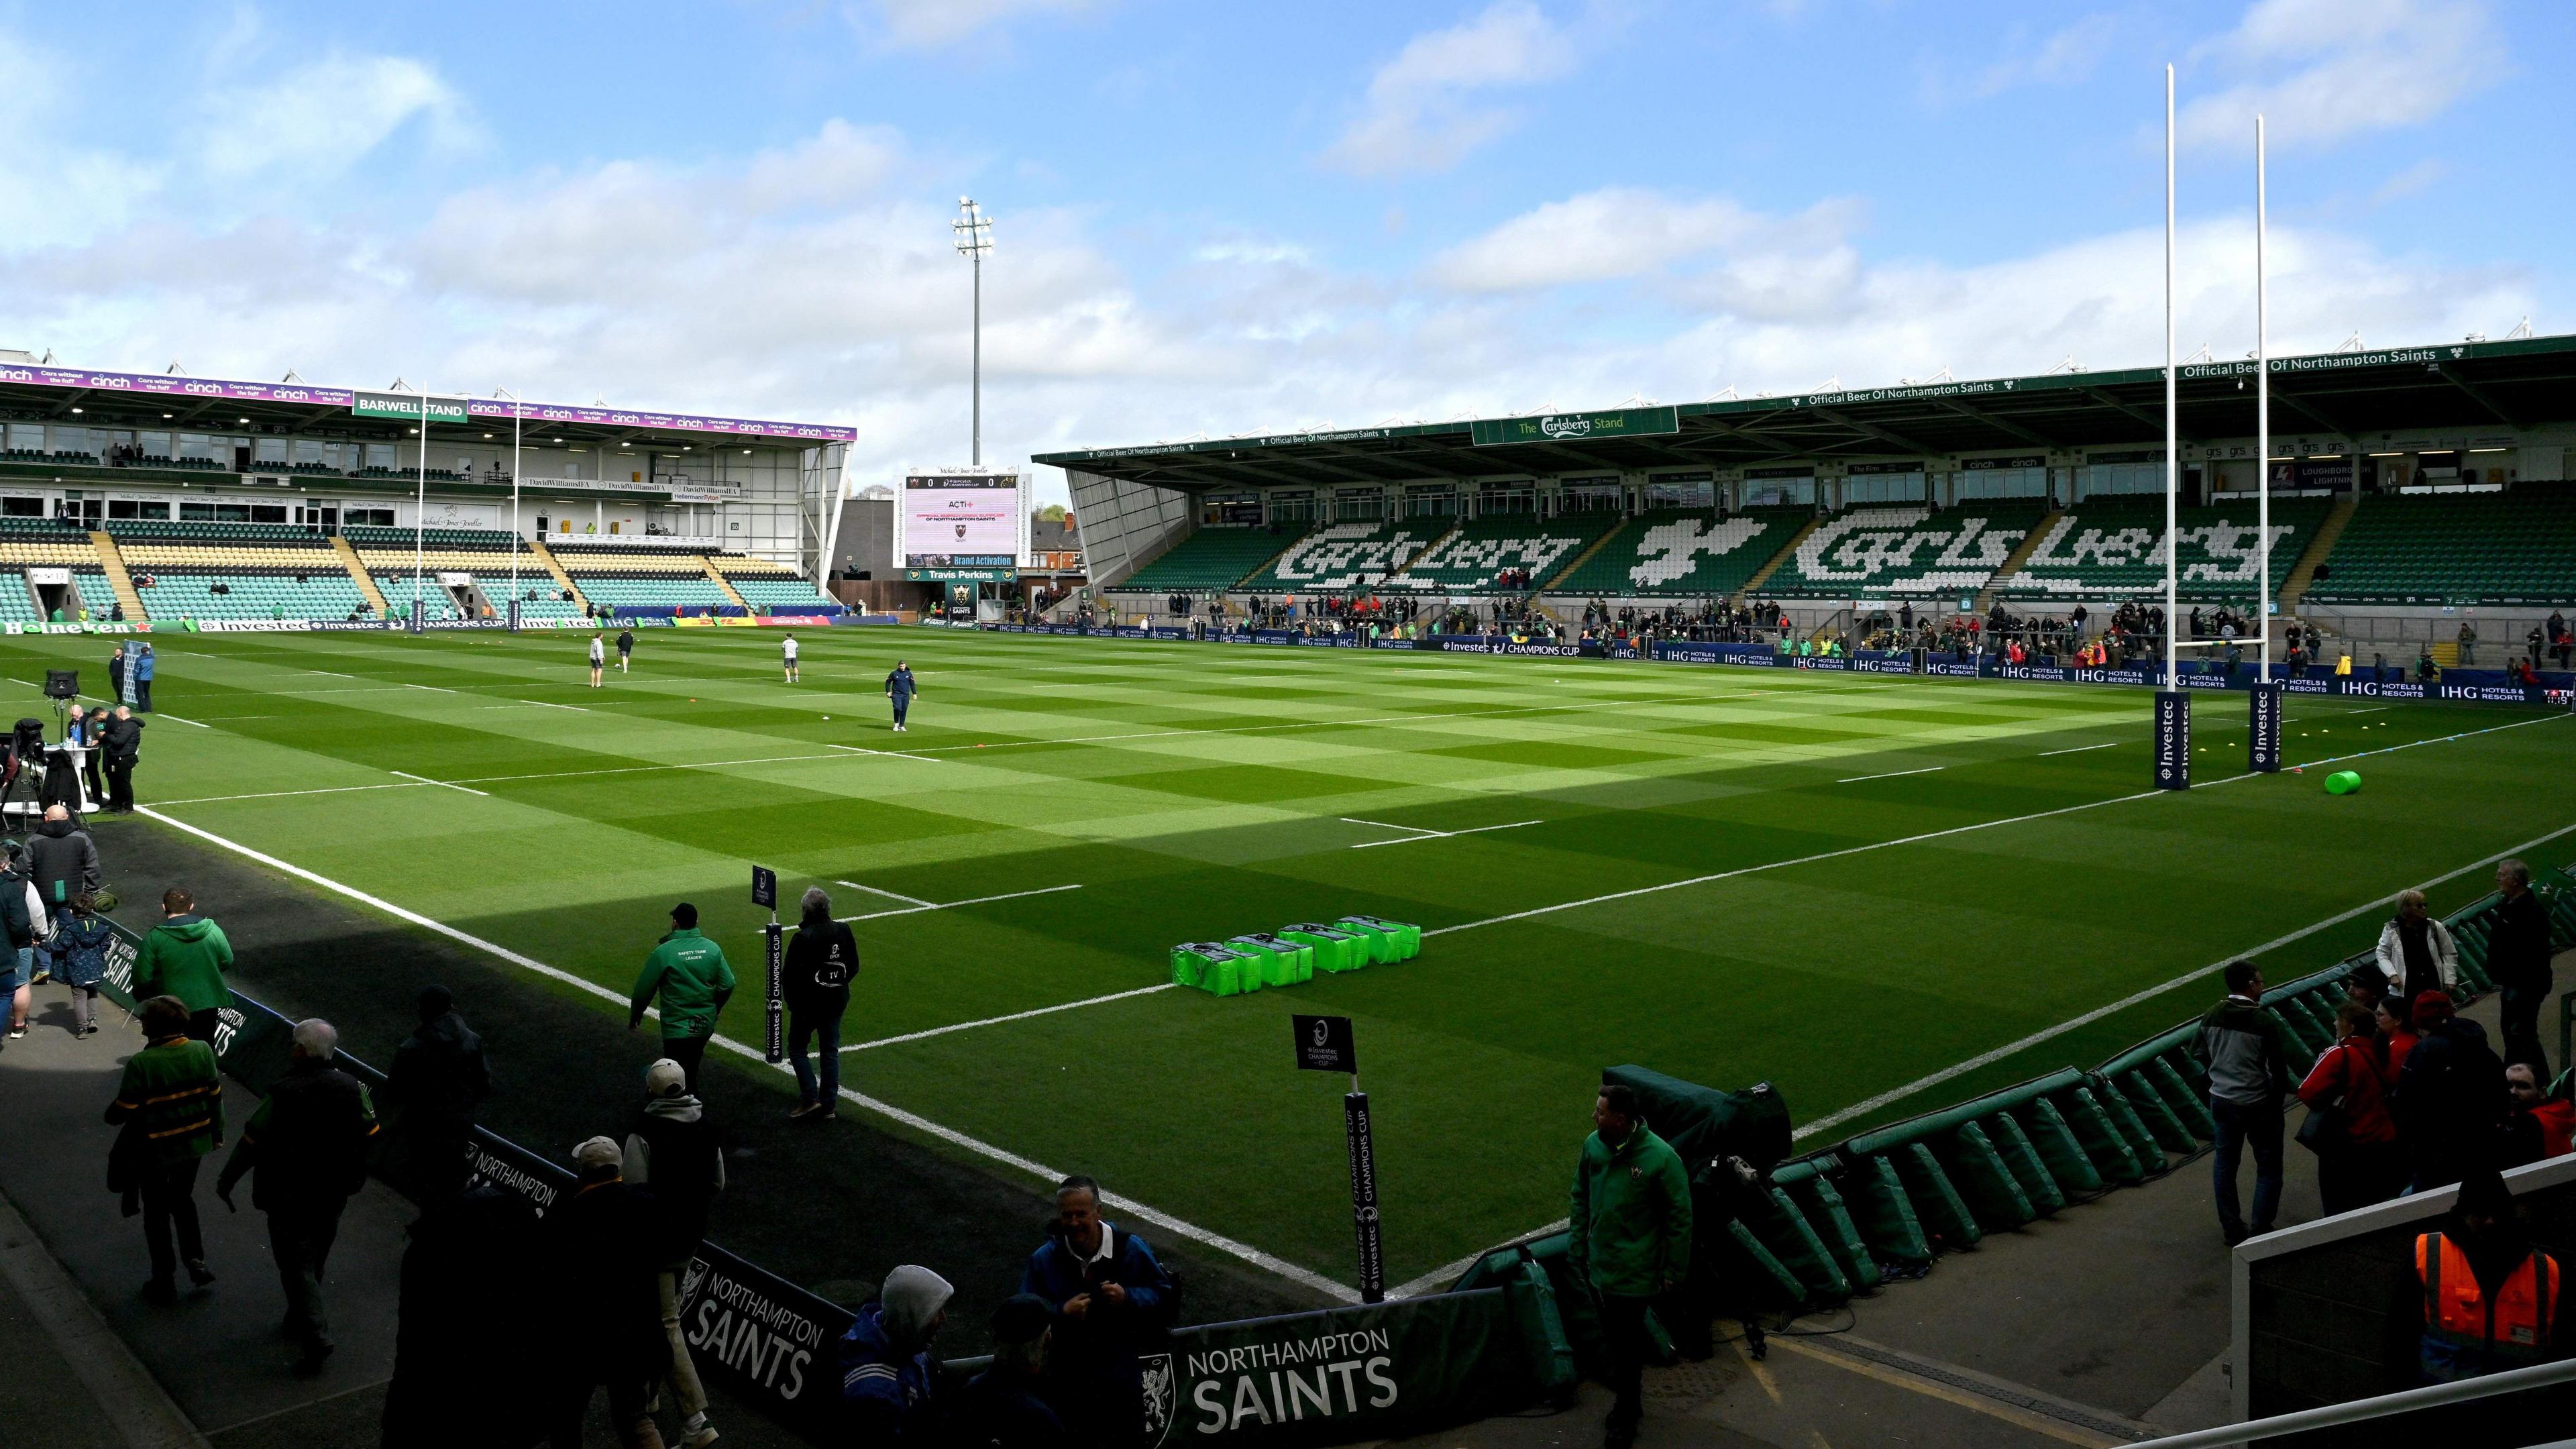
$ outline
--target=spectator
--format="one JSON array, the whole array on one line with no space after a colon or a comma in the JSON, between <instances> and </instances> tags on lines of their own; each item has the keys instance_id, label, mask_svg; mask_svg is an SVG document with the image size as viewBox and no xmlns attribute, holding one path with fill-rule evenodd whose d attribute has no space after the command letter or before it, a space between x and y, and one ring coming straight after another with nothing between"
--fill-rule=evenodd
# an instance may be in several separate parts
<instances>
[{"instance_id":1,"label":"spectator","mask_svg":"<svg viewBox=\"0 0 2576 1449\"><path fill-rule=\"evenodd\" d=\"M833 919L830 898L820 887L810 887L802 894L798 932L786 945L783 964L789 1052L799 1090L800 1104L788 1114L792 1122L821 1122L837 1118L840 1032L860 958L851 928ZM819 1036L820 1078L808 1060L808 1049Z\"/></svg>"},{"instance_id":2,"label":"spectator","mask_svg":"<svg viewBox=\"0 0 2576 1449\"><path fill-rule=\"evenodd\" d=\"M651 1192L661 1223L658 1274L659 1311L669 1353L667 1379L684 1419L684 1443L694 1449L715 1442L719 1434L707 1421L707 1398L691 1360L680 1320L682 1280L704 1236L714 1197L725 1188L726 1174L718 1133L699 1099L690 1094L681 1064L664 1058L653 1063L645 1073L646 1100L633 1119L621 1153L624 1181Z\"/></svg>"},{"instance_id":3,"label":"spectator","mask_svg":"<svg viewBox=\"0 0 2576 1449\"><path fill-rule=\"evenodd\" d=\"M99 856L91 836L74 821L67 807L58 804L47 807L41 824L27 842L29 878L48 912L69 902L74 895L94 893L102 883Z\"/></svg>"},{"instance_id":4,"label":"spectator","mask_svg":"<svg viewBox=\"0 0 2576 1449\"><path fill-rule=\"evenodd\" d=\"M2393 1090L2406 1057L2418 1040L2413 1024L2413 1010L2405 997L2393 995L2384 996L2376 1010L2379 1033L2383 1048L2384 1063L2383 1084Z\"/></svg>"},{"instance_id":5,"label":"spectator","mask_svg":"<svg viewBox=\"0 0 2576 1449\"><path fill-rule=\"evenodd\" d=\"M2381 1002L2390 994L2388 984L2375 961L2354 964L2344 974L2346 1000L2361 1005L2366 1013L2374 1013Z\"/></svg>"},{"instance_id":6,"label":"spectator","mask_svg":"<svg viewBox=\"0 0 2576 1449\"><path fill-rule=\"evenodd\" d=\"M268 1215L270 1244L287 1303L286 1326L303 1347L296 1371L317 1374L333 1351L320 1285L346 1202L365 1184L367 1145L379 1128L366 1087L333 1065L338 1033L318 1017L294 1026L289 1068L247 1123L216 1184L216 1194L233 1210L232 1188L245 1173L253 1173L253 1206Z\"/></svg>"},{"instance_id":7,"label":"spectator","mask_svg":"<svg viewBox=\"0 0 2576 1449\"><path fill-rule=\"evenodd\" d=\"M2334 1215L2396 1196L2404 1181L2395 1125L2384 1102L2386 1068L2372 1010L2348 1001L2337 1010L2337 1043L2322 1054L2297 1091L2311 1111L2330 1114L2332 1123L2316 1141L2303 1130L2302 1138L2318 1155L2318 1186L2325 1214Z\"/></svg>"},{"instance_id":8,"label":"spectator","mask_svg":"<svg viewBox=\"0 0 2576 1449\"><path fill-rule=\"evenodd\" d=\"M551 1325L560 1378L549 1418L550 1442L558 1449L580 1449L582 1417L595 1390L607 1388L611 1427L623 1449L662 1449L662 1440L648 1410L653 1381L666 1369L666 1343L658 1302L659 1226L651 1196L621 1180L622 1152L617 1142L604 1136L584 1140L572 1153L580 1177L573 1194L546 1217L543 1256L555 1275L558 1303Z\"/></svg>"},{"instance_id":9,"label":"spectator","mask_svg":"<svg viewBox=\"0 0 2576 1449\"><path fill-rule=\"evenodd\" d=\"M1132 1442L1142 1434L1140 1350L1171 1324L1177 1311L1177 1288L1145 1240L1101 1218L1098 1185L1092 1178L1076 1175L1060 1182L1048 1241L1030 1257L1018 1290L1047 1301L1056 1315L1050 1358L1051 1402L1073 1435L1107 1444Z\"/></svg>"},{"instance_id":10,"label":"spectator","mask_svg":"<svg viewBox=\"0 0 2576 1449\"><path fill-rule=\"evenodd\" d=\"M878 1298L863 1305L839 1343L843 1410L850 1443L871 1445L936 1445L943 1439L939 1407L933 1396L929 1349L943 1325L946 1306L955 1291L943 1278L923 1266L901 1265L888 1274Z\"/></svg>"},{"instance_id":11,"label":"spectator","mask_svg":"<svg viewBox=\"0 0 2576 1449\"><path fill-rule=\"evenodd\" d=\"M24 1038L31 1004L37 945L51 935L50 925L32 887L19 873L19 848L12 842L8 843L9 865L0 872L0 938L0 997L7 999L7 1037L12 1040Z\"/></svg>"},{"instance_id":12,"label":"spectator","mask_svg":"<svg viewBox=\"0 0 2576 1449\"><path fill-rule=\"evenodd\" d=\"M2415 1264L2424 1316L2418 1361L2426 1383L2449 1383L2543 1362L2553 1357L2553 1328L2563 1314L2564 1286L2555 1259L2531 1245L2511 1193L2496 1170L2483 1167L2464 1179L2442 1230L2416 1237ZM2530 1436L2517 1436L2490 1442L2534 1443Z\"/></svg>"},{"instance_id":13,"label":"spectator","mask_svg":"<svg viewBox=\"0 0 2576 1449\"><path fill-rule=\"evenodd\" d=\"M133 975L136 996L172 995L185 1003L191 1013L187 1034L212 1046L220 1009L233 1004L225 976L235 959L226 935L217 924L196 912L192 895L184 888L173 887L162 897L165 920L147 933L137 955Z\"/></svg>"},{"instance_id":14,"label":"spectator","mask_svg":"<svg viewBox=\"0 0 2576 1449\"><path fill-rule=\"evenodd\" d=\"M139 750L145 724L133 718L127 706L119 705L102 733L106 758L103 767L108 787L107 814L132 814L135 808L132 786L132 773L139 761Z\"/></svg>"},{"instance_id":15,"label":"spectator","mask_svg":"<svg viewBox=\"0 0 2576 1449\"><path fill-rule=\"evenodd\" d=\"M407 1177L418 1200L434 1203L462 1189L470 1174L470 1140L476 1112L492 1089L482 1041L454 1009L452 995L446 987L434 984L421 990L416 1002L417 1028L395 1050L386 1084L387 1096L396 1113L397 1138L403 1145Z\"/></svg>"},{"instance_id":16,"label":"spectator","mask_svg":"<svg viewBox=\"0 0 2576 1449\"><path fill-rule=\"evenodd\" d=\"M130 702L130 696L125 688L128 665L127 645L121 640L112 652L107 667L111 687L110 696L121 703Z\"/></svg>"},{"instance_id":17,"label":"spectator","mask_svg":"<svg viewBox=\"0 0 2576 1449\"><path fill-rule=\"evenodd\" d=\"M152 713L152 685L156 670L156 656L153 646L148 642L140 644L140 654L131 667L135 698L134 703L138 713Z\"/></svg>"},{"instance_id":18,"label":"spectator","mask_svg":"<svg viewBox=\"0 0 2576 1449\"><path fill-rule=\"evenodd\" d=\"M140 1196L151 1266L143 1297L157 1305L176 1302L175 1270L183 1262L194 1285L204 1288L216 1280L207 1264L193 1194L203 1157L222 1144L224 1129L221 1083L212 1047L189 1033L190 1011L184 1000L157 994L141 1001L137 1012L148 1044L126 1061L117 1098L106 1108L105 1121L122 1129L111 1153L110 1188L131 1197Z\"/></svg>"},{"instance_id":19,"label":"spectator","mask_svg":"<svg viewBox=\"0 0 2576 1449\"><path fill-rule=\"evenodd\" d=\"M1688 1271L1693 1221L1688 1176L1677 1154L1645 1123L1631 1088L1606 1083L1595 1100L1595 1130L1583 1144L1574 1178L1567 1267L1571 1278L1596 1297L1615 1400L1605 1425L1605 1444L1618 1449L1634 1444L1642 1416L1642 1369L1647 1347L1645 1319L1655 1300L1680 1288Z\"/></svg>"},{"instance_id":20,"label":"spectator","mask_svg":"<svg viewBox=\"0 0 2576 1449\"><path fill-rule=\"evenodd\" d=\"M78 743L84 747L83 774L91 809L103 809L107 803L107 790L102 774L102 762L106 752L105 741L111 718L107 709L101 706L92 708L81 724Z\"/></svg>"},{"instance_id":21,"label":"spectator","mask_svg":"<svg viewBox=\"0 0 2576 1449\"><path fill-rule=\"evenodd\" d=\"M2520 859L2507 859L2499 863L2495 877L2503 898L2493 909L2485 968L2502 993L2500 1020L2503 1059L2533 1063L2542 1076L2548 1072L2547 1058L2539 1036L2538 1016L2554 985L2548 913L2530 889L2530 868Z\"/></svg>"},{"instance_id":22,"label":"spectator","mask_svg":"<svg viewBox=\"0 0 2576 1449\"><path fill-rule=\"evenodd\" d=\"M2396 914L2384 925L2376 950L2377 965L2387 989L2409 1002L2428 991L2453 992L2457 985L2457 947L2451 931L2441 922L2429 916L2423 891L2410 889L2398 894Z\"/></svg>"},{"instance_id":23,"label":"spectator","mask_svg":"<svg viewBox=\"0 0 2576 1449\"><path fill-rule=\"evenodd\" d=\"M530 1314L492 1311L496 1303L520 1301L543 1275L539 1219L523 1200L485 1184L446 1199L432 1200L411 1227L401 1266L395 1356L383 1412L382 1449L448 1449L464 1443L488 1443L496 1449L525 1449L543 1435L534 1366L545 1362L553 1331Z\"/></svg>"},{"instance_id":24,"label":"spectator","mask_svg":"<svg viewBox=\"0 0 2576 1449\"><path fill-rule=\"evenodd\" d=\"M682 1065L689 1091L695 1092L701 1061L721 1010L737 986L736 978L720 947L699 932L697 907L685 901L671 908L672 927L650 955L631 997L630 1030L635 1030L658 992L661 1003L662 1055Z\"/></svg>"},{"instance_id":25,"label":"spectator","mask_svg":"<svg viewBox=\"0 0 2576 1449\"><path fill-rule=\"evenodd\" d=\"M2518 1062L2505 1067L2505 1082L2510 1103L2506 1114L2497 1166L2506 1169L2568 1153L2576 1142L2576 1105L2564 1096L2547 1094L2530 1064Z\"/></svg>"},{"instance_id":26,"label":"spectator","mask_svg":"<svg viewBox=\"0 0 2576 1449\"><path fill-rule=\"evenodd\" d=\"M2205 1015L2191 1044L2191 1053L2206 1069L2216 1134L2213 1152L2213 1183L2222 1233L2229 1247L2273 1230L2282 1187L2283 1103L2292 1086L2287 1063L2288 1039L2281 1023L2259 1005L2264 981L2253 962L2240 959L2224 968L2228 995ZM2251 1230L2241 1215L2236 1180L2243 1150L2250 1144L2256 1165Z\"/></svg>"},{"instance_id":27,"label":"spectator","mask_svg":"<svg viewBox=\"0 0 2576 1449\"><path fill-rule=\"evenodd\" d=\"M2462 1180L2465 1172L2484 1166L2505 1102L2503 1067L2478 1024L2456 1016L2448 996L2428 991L2413 1003L2418 1042L2406 1054L2392 1100L2411 1167L2410 1191L2421 1192Z\"/></svg>"},{"instance_id":28,"label":"spectator","mask_svg":"<svg viewBox=\"0 0 2576 1449\"><path fill-rule=\"evenodd\" d=\"M2463 619L2457 634L2457 663L2463 667L2474 667L2478 635L2473 623Z\"/></svg>"},{"instance_id":29,"label":"spectator","mask_svg":"<svg viewBox=\"0 0 2576 1449\"><path fill-rule=\"evenodd\" d=\"M1036 1295L1022 1293L1005 1300L992 1316L993 1350L990 1366L966 1383L953 1438L965 1449L1053 1449L1068 1442L1063 1424L1043 1396L1052 1337L1050 1305Z\"/></svg>"},{"instance_id":30,"label":"spectator","mask_svg":"<svg viewBox=\"0 0 2576 1449\"><path fill-rule=\"evenodd\" d=\"M66 910L56 917L56 931L50 946L53 974L70 989L74 1019L71 1033L78 1038L97 1034L96 1003L105 972L107 946L114 938L114 928L103 916L96 914L93 896L85 892L75 895Z\"/></svg>"}]
</instances>

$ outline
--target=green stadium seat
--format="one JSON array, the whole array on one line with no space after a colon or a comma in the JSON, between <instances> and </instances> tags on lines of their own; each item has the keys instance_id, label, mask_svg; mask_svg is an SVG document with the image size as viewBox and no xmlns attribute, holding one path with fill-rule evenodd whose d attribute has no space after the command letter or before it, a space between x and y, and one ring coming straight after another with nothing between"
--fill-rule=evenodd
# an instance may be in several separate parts
<instances>
[{"instance_id":1,"label":"green stadium seat","mask_svg":"<svg viewBox=\"0 0 2576 1449\"><path fill-rule=\"evenodd\" d=\"M1402 572L1384 582L1386 591L1467 593L1495 591L1498 577L1508 571L1527 571L1533 587L1544 587L1623 520L1613 512L1592 512L1545 519L1532 515L1493 515L1469 521L1416 556Z\"/></svg>"},{"instance_id":2,"label":"green stadium seat","mask_svg":"<svg viewBox=\"0 0 2576 1449\"><path fill-rule=\"evenodd\" d=\"M1792 537L1813 511L1804 507L1769 507L1741 511L1721 518L1706 509L1653 511L1636 517L1596 554L1550 586L1553 591L1594 596L1668 595L1719 596L1735 593Z\"/></svg>"},{"instance_id":3,"label":"green stadium seat","mask_svg":"<svg viewBox=\"0 0 2576 1449\"><path fill-rule=\"evenodd\" d=\"M2576 605L2576 484L2532 484L2506 492L2450 495L2406 495L2365 499L2352 516L2304 598L2333 604L2500 605Z\"/></svg>"},{"instance_id":4,"label":"green stadium seat","mask_svg":"<svg viewBox=\"0 0 2576 1449\"><path fill-rule=\"evenodd\" d=\"M2165 572L2162 547L2164 502L2157 494L2084 499L2061 516L2015 574L1997 588L2002 596L2015 599L2108 598L2161 594ZM2256 504L2249 500L2179 510L2176 523L2183 542L2177 572L2178 596L2193 600L2252 601L2257 559ZM2330 499L2283 499L2272 504L2271 590L2276 596L2332 507Z\"/></svg>"},{"instance_id":5,"label":"green stadium seat","mask_svg":"<svg viewBox=\"0 0 2576 1449\"><path fill-rule=\"evenodd\" d=\"M1229 589L1290 544L1289 535L1260 528L1204 526L1112 588L1122 592L1191 592Z\"/></svg>"},{"instance_id":6,"label":"green stadium seat","mask_svg":"<svg viewBox=\"0 0 2576 1449\"><path fill-rule=\"evenodd\" d=\"M1764 583L1764 595L1840 598L1967 596L1979 591L2046 514L2048 504L2039 499L1974 499L1936 510L1927 505L1867 506L1847 510L1817 527Z\"/></svg>"},{"instance_id":7,"label":"green stadium seat","mask_svg":"<svg viewBox=\"0 0 2576 1449\"><path fill-rule=\"evenodd\" d=\"M1304 535L1240 586L1253 593L1337 593L1373 587L1451 529L1450 520L1416 519L1394 524L1355 522L1322 526Z\"/></svg>"}]
</instances>

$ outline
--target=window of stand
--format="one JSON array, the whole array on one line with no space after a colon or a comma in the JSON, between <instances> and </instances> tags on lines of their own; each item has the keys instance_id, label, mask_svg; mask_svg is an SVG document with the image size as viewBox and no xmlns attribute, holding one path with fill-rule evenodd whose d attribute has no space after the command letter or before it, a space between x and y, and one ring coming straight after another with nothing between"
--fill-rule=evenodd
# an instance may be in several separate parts
<instances>
[{"instance_id":1,"label":"window of stand","mask_svg":"<svg viewBox=\"0 0 2576 1449\"><path fill-rule=\"evenodd\" d=\"M2158 494L2165 490L2165 464L2161 461L2092 463L2080 470L2080 496Z\"/></svg>"},{"instance_id":2,"label":"window of stand","mask_svg":"<svg viewBox=\"0 0 2576 1449\"><path fill-rule=\"evenodd\" d=\"M2008 466L1988 466L2005 460L1969 460L1956 480L1954 498L1962 501L1974 499L2044 498L2050 495L2049 470L2042 460L2025 461L2016 459Z\"/></svg>"},{"instance_id":3,"label":"window of stand","mask_svg":"<svg viewBox=\"0 0 2576 1449\"><path fill-rule=\"evenodd\" d=\"M1620 510L1623 502L1620 480L1616 477L1566 478L1562 484L1562 507L1564 512L1573 513Z\"/></svg>"},{"instance_id":4,"label":"window of stand","mask_svg":"<svg viewBox=\"0 0 2576 1449\"><path fill-rule=\"evenodd\" d=\"M1716 489L1712 472L1649 477L1646 489L1646 506L1650 509L1713 509L1716 502Z\"/></svg>"},{"instance_id":5,"label":"window of stand","mask_svg":"<svg viewBox=\"0 0 2576 1449\"><path fill-rule=\"evenodd\" d=\"M1459 510L1458 495L1452 488L1407 490L1403 500L1403 516L1407 518L1448 518L1457 516Z\"/></svg>"},{"instance_id":6,"label":"window of stand","mask_svg":"<svg viewBox=\"0 0 2576 1449\"><path fill-rule=\"evenodd\" d=\"M1377 522L1386 519L1386 493L1381 489L1337 489L1333 504L1336 522Z\"/></svg>"},{"instance_id":7,"label":"window of stand","mask_svg":"<svg viewBox=\"0 0 2576 1449\"><path fill-rule=\"evenodd\" d=\"M1312 491L1275 491L1268 495L1268 516L1273 523L1312 523L1318 515L1317 499Z\"/></svg>"},{"instance_id":8,"label":"window of stand","mask_svg":"<svg viewBox=\"0 0 2576 1449\"><path fill-rule=\"evenodd\" d=\"M107 505L107 517L111 520L168 520L170 516L170 502L162 500L109 499Z\"/></svg>"},{"instance_id":9,"label":"window of stand","mask_svg":"<svg viewBox=\"0 0 2576 1449\"><path fill-rule=\"evenodd\" d=\"M1913 471L1848 475L1841 484L1841 498L1845 505L1872 504L1920 504L1926 500L1925 473Z\"/></svg>"},{"instance_id":10,"label":"window of stand","mask_svg":"<svg viewBox=\"0 0 2576 1449\"><path fill-rule=\"evenodd\" d=\"M1504 482L1483 484L1479 491L1479 516L1495 515L1533 514L1537 512L1537 493L1535 480L1509 480Z\"/></svg>"},{"instance_id":11,"label":"window of stand","mask_svg":"<svg viewBox=\"0 0 2576 1449\"><path fill-rule=\"evenodd\" d=\"M42 496L12 497L0 498L0 516L13 517L45 517L45 500Z\"/></svg>"}]
</instances>

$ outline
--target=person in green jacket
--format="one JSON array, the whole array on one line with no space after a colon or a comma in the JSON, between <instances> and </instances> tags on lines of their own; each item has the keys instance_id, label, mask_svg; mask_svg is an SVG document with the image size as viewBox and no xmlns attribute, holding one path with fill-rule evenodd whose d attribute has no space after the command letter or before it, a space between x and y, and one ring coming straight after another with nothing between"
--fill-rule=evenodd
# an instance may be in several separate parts
<instances>
[{"instance_id":1,"label":"person in green jacket","mask_svg":"<svg viewBox=\"0 0 2576 1449\"><path fill-rule=\"evenodd\" d=\"M186 889L173 887L163 897L165 921L148 932L138 952L133 973L134 995L139 998L167 995L181 1000L188 1010L187 1036L213 1047L220 1008L231 1005L232 995L224 977L235 957L221 926L196 912L193 897Z\"/></svg>"},{"instance_id":2,"label":"person in green jacket","mask_svg":"<svg viewBox=\"0 0 2576 1449\"><path fill-rule=\"evenodd\" d=\"M216 1281L207 1264L193 1192L203 1158L224 1141L222 1087L212 1046L189 1035L190 1008L178 997L157 994L140 1002L138 1013L148 1044L128 1058L116 1099L106 1108L105 1121L122 1129L111 1154L110 1187L140 1195L152 1271L143 1296L163 1305L176 1301L175 1270L183 1261L193 1283L201 1288Z\"/></svg>"},{"instance_id":3,"label":"person in green jacket","mask_svg":"<svg viewBox=\"0 0 2576 1449\"><path fill-rule=\"evenodd\" d=\"M1677 1153L1646 1126L1631 1087L1611 1083L1601 1088L1594 1109L1595 1130L1581 1149L1572 1191L1567 1267L1576 1282L1588 1285L1597 1299L1616 1400L1604 1428L1607 1449L1625 1449L1634 1443L1642 1413L1641 1376L1647 1344L1645 1318L1656 1299L1680 1288L1688 1266L1692 1228L1689 1177Z\"/></svg>"},{"instance_id":4,"label":"person in green jacket","mask_svg":"<svg viewBox=\"0 0 2576 1449\"><path fill-rule=\"evenodd\" d=\"M663 1056L682 1064L689 1093L696 1093L700 1063L723 1006L736 988L736 978L720 947L697 931L698 912L694 905L683 901L671 910L672 930L656 945L638 979L631 998L630 1031L638 1028L648 1007L659 993Z\"/></svg>"}]
</instances>

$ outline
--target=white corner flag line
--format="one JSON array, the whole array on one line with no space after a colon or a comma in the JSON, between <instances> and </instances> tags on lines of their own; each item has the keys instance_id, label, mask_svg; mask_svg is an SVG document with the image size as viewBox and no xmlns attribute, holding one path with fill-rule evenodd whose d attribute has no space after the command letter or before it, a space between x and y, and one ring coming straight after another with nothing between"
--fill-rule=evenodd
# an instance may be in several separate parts
<instances>
[{"instance_id":1,"label":"white corner flag line","mask_svg":"<svg viewBox=\"0 0 2576 1449\"><path fill-rule=\"evenodd\" d=\"M629 998L604 986L150 808L140 806L138 813L235 853L542 976L625 1007ZM1103 1193L1103 1205L1239 1259L1343 1303L1358 1303L1356 1290L1299 1265L1118 1194ZM1063 1172L843 1086L839 1097L865 1110L1051 1184L1065 1177ZM762 1050L717 1034L713 1043L751 1062L766 1065ZM783 1062L775 1069L785 1073L792 1069Z\"/></svg>"}]
</instances>

